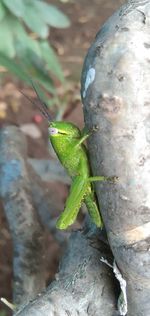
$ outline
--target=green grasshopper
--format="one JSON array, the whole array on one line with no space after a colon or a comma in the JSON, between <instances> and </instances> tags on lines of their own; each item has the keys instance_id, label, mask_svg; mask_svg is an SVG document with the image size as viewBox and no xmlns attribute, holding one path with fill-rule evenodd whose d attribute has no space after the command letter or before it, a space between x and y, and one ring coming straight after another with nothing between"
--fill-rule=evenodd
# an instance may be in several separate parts
<instances>
[{"instance_id":1,"label":"green grasshopper","mask_svg":"<svg viewBox=\"0 0 150 316\"><path fill-rule=\"evenodd\" d=\"M72 224L73 224L77 216L82 203L83 202L86 204L88 211L93 222L99 227L103 227L102 221L97 205L93 187L92 184L93 181L101 181L107 179L104 177L94 177L90 176L90 168L89 161L86 148L83 142L89 137L89 133L85 132L85 129L81 132L77 126L72 123L60 121L56 122L49 122L49 137L52 145L61 163L70 175L72 179L72 183L69 196L67 197L65 208L57 222L57 228L61 229L65 229Z\"/></svg>"},{"instance_id":2,"label":"green grasshopper","mask_svg":"<svg viewBox=\"0 0 150 316\"><path fill-rule=\"evenodd\" d=\"M52 121L50 116L47 110L47 106L40 98L34 86L33 87L40 102L40 109L43 115L47 118L49 125L49 138L54 150L57 154L58 158L63 166L67 171L69 175L72 179L72 182L69 196L67 197L65 208L58 220L56 226L60 229L65 229L74 223L77 217L80 208L83 202L85 203L89 213L92 220L98 227L102 228L103 224L101 216L98 208L93 185L92 182L97 181L114 180L114 177L95 176L91 176L91 171L86 146L85 148L84 142L90 135L92 133L87 132L85 128L82 131L76 126L72 123L63 121Z\"/></svg>"}]
</instances>

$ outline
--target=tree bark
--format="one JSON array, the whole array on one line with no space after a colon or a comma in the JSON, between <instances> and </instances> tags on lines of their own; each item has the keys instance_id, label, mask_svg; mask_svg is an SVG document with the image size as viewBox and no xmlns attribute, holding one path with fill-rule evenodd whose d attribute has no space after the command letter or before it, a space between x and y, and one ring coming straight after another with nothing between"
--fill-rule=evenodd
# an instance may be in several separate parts
<instances>
[{"instance_id":1,"label":"tree bark","mask_svg":"<svg viewBox=\"0 0 150 316\"><path fill-rule=\"evenodd\" d=\"M30 187L30 181L28 175L26 164L26 143L23 134L15 127L8 127L1 130L0 139L0 171L1 175L0 184L0 194L2 199L5 212L9 225L13 242L13 274L14 278L13 291L13 298L16 305L22 304L34 298L45 286L46 279L44 261L44 231L34 207Z\"/></svg>"},{"instance_id":2,"label":"tree bark","mask_svg":"<svg viewBox=\"0 0 150 316\"><path fill-rule=\"evenodd\" d=\"M85 120L86 125L89 129L96 125L99 129L90 138L88 144L91 163L94 175L118 176L119 180L117 184L101 183L95 184L101 210L111 247L116 261L123 275L127 282L128 316L148 316L150 312L150 243L150 196L149 192L150 182L150 93L149 85L150 73L150 1L129 1L118 10L101 28L87 54L83 68L81 84L81 93L84 106Z\"/></svg>"},{"instance_id":3,"label":"tree bark","mask_svg":"<svg viewBox=\"0 0 150 316\"><path fill-rule=\"evenodd\" d=\"M35 300L31 302L15 314L15 316L62 316L104 316L102 315L113 316L118 315L115 307L116 303L114 292L114 277L111 270L104 264L100 262L100 257L102 256L112 259L108 246L99 241L98 240L99 232L86 225L86 229L78 232L73 232L70 237L67 249L61 261L60 268L55 280L51 284L46 291L40 294Z\"/></svg>"}]
</instances>

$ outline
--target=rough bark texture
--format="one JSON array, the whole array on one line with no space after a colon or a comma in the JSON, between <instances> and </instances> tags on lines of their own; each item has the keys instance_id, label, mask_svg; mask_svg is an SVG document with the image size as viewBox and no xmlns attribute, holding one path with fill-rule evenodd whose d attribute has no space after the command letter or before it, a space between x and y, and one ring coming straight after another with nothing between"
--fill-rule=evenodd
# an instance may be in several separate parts
<instances>
[{"instance_id":1,"label":"rough bark texture","mask_svg":"<svg viewBox=\"0 0 150 316\"><path fill-rule=\"evenodd\" d=\"M45 286L44 253L44 234L43 229L33 205L32 196L30 190L30 183L27 171L25 158L26 156L26 144L25 139L21 132L15 127L8 127L1 130L0 139L0 172L1 176L0 183L0 194L3 201L4 208L12 236L14 253L13 260L14 287L13 295L14 299L14 303L18 305L28 301L36 296Z\"/></svg>"},{"instance_id":2,"label":"rough bark texture","mask_svg":"<svg viewBox=\"0 0 150 316\"><path fill-rule=\"evenodd\" d=\"M150 93L149 85L150 79L150 1L129 1L106 22L98 33L86 57L82 73L81 92L84 105L85 120L88 128L96 126L100 129L90 137L89 144L90 158L94 175L102 174L108 176L117 175L120 181L114 185L100 183L96 185L97 193L110 244L118 265L127 281L128 316L150 316L150 242L150 196L149 192L150 182Z\"/></svg>"},{"instance_id":3,"label":"rough bark texture","mask_svg":"<svg viewBox=\"0 0 150 316\"><path fill-rule=\"evenodd\" d=\"M15 314L17 316L56 316L54 315L63 316L71 315L70 316L99 316L108 315L106 316L118 315L115 310L116 300L115 302L113 293L114 287L114 277L110 269L104 264L100 262L100 256L102 255L110 259L111 255L106 245L101 242L96 247L96 237L97 233L87 226L86 231L73 232L69 241L68 248L61 262L59 273L56 276L56 278L45 292L40 295L32 302L25 306L22 310Z\"/></svg>"}]
</instances>

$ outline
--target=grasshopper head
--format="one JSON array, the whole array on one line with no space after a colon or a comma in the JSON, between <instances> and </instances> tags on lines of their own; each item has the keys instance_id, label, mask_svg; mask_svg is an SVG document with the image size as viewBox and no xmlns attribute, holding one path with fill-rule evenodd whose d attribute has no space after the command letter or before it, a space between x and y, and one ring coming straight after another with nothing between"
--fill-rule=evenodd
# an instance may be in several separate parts
<instances>
[{"instance_id":1,"label":"grasshopper head","mask_svg":"<svg viewBox=\"0 0 150 316\"><path fill-rule=\"evenodd\" d=\"M66 136L74 138L76 138L80 137L80 131L73 123L60 121L52 122L49 125L49 133L50 137L57 137L61 135L62 136Z\"/></svg>"}]
</instances>

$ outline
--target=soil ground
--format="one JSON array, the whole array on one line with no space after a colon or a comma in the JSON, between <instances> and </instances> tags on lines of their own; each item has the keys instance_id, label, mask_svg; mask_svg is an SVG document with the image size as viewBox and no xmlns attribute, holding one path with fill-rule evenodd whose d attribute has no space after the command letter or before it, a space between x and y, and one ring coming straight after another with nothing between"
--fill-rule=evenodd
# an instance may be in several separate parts
<instances>
[{"instance_id":1,"label":"soil ground","mask_svg":"<svg viewBox=\"0 0 150 316\"><path fill-rule=\"evenodd\" d=\"M67 29L51 29L50 36L50 40L58 55L62 65L65 74L68 79L68 88L67 92L63 90L63 86L59 89L61 96L67 93L67 106L62 118L74 122L80 127L83 125L83 117L80 99L80 86L79 84L81 71L84 58L89 47L101 25L124 1L122 0L93 0L67 1L64 3L58 0L48 1L58 6L62 11L68 15L71 21L71 26ZM25 86L15 78L7 75L3 76L1 72L0 103L0 127L9 124L14 124L20 126L27 123L35 123L35 115L39 113L20 93L18 89L22 89L26 94L34 98L34 92ZM7 298L10 302L12 299L12 245L11 238L3 210L2 203L0 206L0 296ZM27 137L28 141L28 154L30 157L45 158L49 157L47 146L47 124L42 120L37 126L41 133L40 138ZM52 280L57 269L59 257L59 245L54 241L53 237L49 234L47 257L47 277L48 281ZM66 188L57 182L56 189L60 194L63 206L67 192ZM9 315L8 309L0 303L0 316Z\"/></svg>"}]
</instances>

